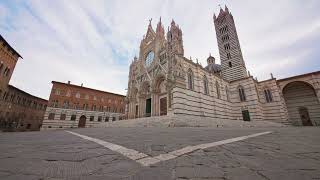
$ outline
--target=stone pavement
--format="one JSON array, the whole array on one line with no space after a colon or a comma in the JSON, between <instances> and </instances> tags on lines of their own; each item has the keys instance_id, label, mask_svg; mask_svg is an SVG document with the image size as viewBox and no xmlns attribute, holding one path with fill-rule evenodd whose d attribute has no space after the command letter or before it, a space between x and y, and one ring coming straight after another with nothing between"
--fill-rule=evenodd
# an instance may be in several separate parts
<instances>
[{"instance_id":1,"label":"stone pavement","mask_svg":"<svg viewBox=\"0 0 320 180\"><path fill-rule=\"evenodd\" d=\"M181 180L190 179L201 179L205 180L212 179L272 179L299 179L320 179L320 129L312 127L282 127L280 128L158 128L103 128L69 129L71 131L87 136L114 143L153 156L173 151L187 146L213 142L268 131L273 131L273 133L223 145L195 151L170 160L154 164L149 167L145 167L130 159L120 154L91 141L86 140L62 130L37 132L5 133L0 133L0 179L21 179L25 180L32 179L112 179L137 180L141 179L152 180L177 179Z\"/></svg>"}]
</instances>

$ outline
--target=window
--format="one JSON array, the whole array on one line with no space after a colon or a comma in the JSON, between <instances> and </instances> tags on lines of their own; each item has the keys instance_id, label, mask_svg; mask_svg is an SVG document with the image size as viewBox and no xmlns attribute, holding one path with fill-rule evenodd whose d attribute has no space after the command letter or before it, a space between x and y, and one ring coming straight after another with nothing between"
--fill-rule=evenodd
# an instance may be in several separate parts
<instances>
[{"instance_id":1,"label":"window","mask_svg":"<svg viewBox=\"0 0 320 180\"><path fill-rule=\"evenodd\" d=\"M116 121L116 117L112 117L112 121Z\"/></svg>"},{"instance_id":2,"label":"window","mask_svg":"<svg viewBox=\"0 0 320 180\"><path fill-rule=\"evenodd\" d=\"M69 97L71 96L71 91L69 90L67 90L66 96Z\"/></svg>"},{"instance_id":3,"label":"window","mask_svg":"<svg viewBox=\"0 0 320 180\"><path fill-rule=\"evenodd\" d=\"M194 88L193 73L191 69L189 69L188 74L188 89L193 90Z\"/></svg>"},{"instance_id":4,"label":"window","mask_svg":"<svg viewBox=\"0 0 320 180\"><path fill-rule=\"evenodd\" d=\"M99 116L98 118L98 122L101 122L102 120L102 116Z\"/></svg>"},{"instance_id":5,"label":"window","mask_svg":"<svg viewBox=\"0 0 320 180\"><path fill-rule=\"evenodd\" d=\"M66 114L61 114L60 116L60 120L65 120L66 118Z\"/></svg>"},{"instance_id":6,"label":"window","mask_svg":"<svg viewBox=\"0 0 320 180\"><path fill-rule=\"evenodd\" d=\"M89 95L85 95L85 99L89 100L87 99L89 99Z\"/></svg>"},{"instance_id":7,"label":"window","mask_svg":"<svg viewBox=\"0 0 320 180\"><path fill-rule=\"evenodd\" d=\"M105 118L105 122L108 122L109 121L109 117L107 115Z\"/></svg>"},{"instance_id":8,"label":"window","mask_svg":"<svg viewBox=\"0 0 320 180\"><path fill-rule=\"evenodd\" d=\"M3 62L1 62L0 67L0 76L3 69L3 65L4 67Z\"/></svg>"},{"instance_id":9,"label":"window","mask_svg":"<svg viewBox=\"0 0 320 180\"><path fill-rule=\"evenodd\" d=\"M60 89L56 89L55 92L56 95L60 95Z\"/></svg>"},{"instance_id":10,"label":"window","mask_svg":"<svg viewBox=\"0 0 320 180\"><path fill-rule=\"evenodd\" d=\"M220 86L218 82L216 82L216 86L217 98L220 99Z\"/></svg>"},{"instance_id":11,"label":"window","mask_svg":"<svg viewBox=\"0 0 320 180\"><path fill-rule=\"evenodd\" d=\"M226 50L230 50L230 44L228 43L224 45L224 49Z\"/></svg>"},{"instance_id":12,"label":"window","mask_svg":"<svg viewBox=\"0 0 320 180\"><path fill-rule=\"evenodd\" d=\"M94 116L90 116L90 121L94 121Z\"/></svg>"},{"instance_id":13,"label":"window","mask_svg":"<svg viewBox=\"0 0 320 180\"><path fill-rule=\"evenodd\" d=\"M92 105L92 111L96 111L96 105Z\"/></svg>"},{"instance_id":14,"label":"window","mask_svg":"<svg viewBox=\"0 0 320 180\"><path fill-rule=\"evenodd\" d=\"M3 73L4 76L8 76L10 72L10 68L6 67Z\"/></svg>"},{"instance_id":15,"label":"window","mask_svg":"<svg viewBox=\"0 0 320 180\"><path fill-rule=\"evenodd\" d=\"M52 108L53 107L57 108L58 106L58 100L53 100L52 104Z\"/></svg>"},{"instance_id":16,"label":"window","mask_svg":"<svg viewBox=\"0 0 320 180\"><path fill-rule=\"evenodd\" d=\"M230 101L229 92L229 90L227 86L225 87L226 93L227 102L228 101Z\"/></svg>"},{"instance_id":17,"label":"window","mask_svg":"<svg viewBox=\"0 0 320 180\"><path fill-rule=\"evenodd\" d=\"M150 66L153 61L154 57L154 53L155 52L151 51L147 54L145 61L145 65L146 67Z\"/></svg>"},{"instance_id":18,"label":"window","mask_svg":"<svg viewBox=\"0 0 320 180\"><path fill-rule=\"evenodd\" d=\"M270 90L269 89L265 89L264 92L267 104L268 103L269 103L273 101L272 94Z\"/></svg>"},{"instance_id":19,"label":"window","mask_svg":"<svg viewBox=\"0 0 320 180\"><path fill-rule=\"evenodd\" d=\"M238 88L240 100L240 101L244 102L242 101L246 101L246 97L245 92L242 86L239 86Z\"/></svg>"},{"instance_id":20,"label":"window","mask_svg":"<svg viewBox=\"0 0 320 180\"><path fill-rule=\"evenodd\" d=\"M228 51L227 55L227 59L231 59L231 55ZM229 61L229 67L230 65L231 61L230 63Z\"/></svg>"},{"instance_id":21,"label":"window","mask_svg":"<svg viewBox=\"0 0 320 180\"><path fill-rule=\"evenodd\" d=\"M88 106L88 104L83 104L83 110L87 110Z\"/></svg>"},{"instance_id":22,"label":"window","mask_svg":"<svg viewBox=\"0 0 320 180\"><path fill-rule=\"evenodd\" d=\"M80 93L78 91L76 94L76 98L80 98Z\"/></svg>"},{"instance_id":23,"label":"window","mask_svg":"<svg viewBox=\"0 0 320 180\"><path fill-rule=\"evenodd\" d=\"M49 113L48 120L54 120L55 116L55 114L53 113Z\"/></svg>"},{"instance_id":24,"label":"window","mask_svg":"<svg viewBox=\"0 0 320 180\"><path fill-rule=\"evenodd\" d=\"M228 62L230 69L232 66L232 62Z\"/></svg>"},{"instance_id":25,"label":"window","mask_svg":"<svg viewBox=\"0 0 320 180\"><path fill-rule=\"evenodd\" d=\"M69 101L64 101L63 107L65 108L69 108Z\"/></svg>"},{"instance_id":26,"label":"window","mask_svg":"<svg viewBox=\"0 0 320 180\"><path fill-rule=\"evenodd\" d=\"M208 94L209 90L208 92L208 81L206 76L205 75L203 80L204 88L204 94Z\"/></svg>"},{"instance_id":27,"label":"window","mask_svg":"<svg viewBox=\"0 0 320 180\"><path fill-rule=\"evenodd\" d=\"M71 119L69 120L74 121L76 120L76 115L71 115Z\"/></svg>"}]
</instances>

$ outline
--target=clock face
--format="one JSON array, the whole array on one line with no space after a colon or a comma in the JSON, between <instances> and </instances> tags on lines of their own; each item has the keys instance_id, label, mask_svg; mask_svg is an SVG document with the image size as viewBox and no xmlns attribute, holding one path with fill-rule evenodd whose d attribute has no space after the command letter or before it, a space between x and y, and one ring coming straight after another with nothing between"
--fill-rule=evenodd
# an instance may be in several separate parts
<instances>
[{"instance_id":1,"label":"clock face","mask_svg":"<svg viewBox=\"0 0 320 180\"><path fill-rule=\"evenodd\" d=\"M152 51L150 51L147 56L145 60L145 66L148 67L150 66L154 59L154 52Z\"/></svg>"}]
</instances>

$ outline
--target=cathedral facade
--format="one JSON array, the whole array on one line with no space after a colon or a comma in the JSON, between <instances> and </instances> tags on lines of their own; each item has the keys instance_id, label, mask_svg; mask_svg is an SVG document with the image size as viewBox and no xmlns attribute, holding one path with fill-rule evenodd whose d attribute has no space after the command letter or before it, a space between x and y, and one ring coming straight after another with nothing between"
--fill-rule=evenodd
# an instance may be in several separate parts
<instances>
[{"instance_id":1,"label":"cathedral facade","mask_svg":"<svg viewBox=\"0 0 320 180\"><path fill-rule=\"evenodd\" d=\"M210 55L207 59L207 66L204 67L191 59L184 57L183 41L181 28L173 20L166 34L160 18L155 31L150 22L146 34L141 42L140 47L139 57L135 57L130 66L127 97L127 114L129 119L154 116L176 116L183 115L216 118L218 119L252 121L265 120L287 124L313 126L320 125L320 71L277 80L272 74L270 79L261 82L253 78L247 70L242 54L234 19L226 6L225 9L220 9L218 16L214 15L213 19L219 50L221 64L216 64L215 58Z\"/></svg>"}]
</instances>

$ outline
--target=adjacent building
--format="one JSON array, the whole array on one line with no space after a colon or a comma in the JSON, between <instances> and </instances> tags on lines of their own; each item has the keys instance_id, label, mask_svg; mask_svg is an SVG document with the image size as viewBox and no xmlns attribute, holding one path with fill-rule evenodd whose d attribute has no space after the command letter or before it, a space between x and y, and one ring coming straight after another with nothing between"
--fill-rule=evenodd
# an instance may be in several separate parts
<instances>
[{"instance_id":1,"label":"adjacent building","mask_svg":"<svg viewBox=\"0 0 320 180\"><path fill-rule=\"evenodd\" d=\"M20 54L0 35L0 129L4 130L13 131L35 130L39 130L42 124L43 117L48 101L46 100L32 95L9 84L12 75L19 58L22 58Z\"/></svg>"},{"instance_id":2,"label":"adjacent building","mask_svg":"<svg viewBox=\"0 0 320 180\"><path fill-rule=\"evenodd\" d=\"M67 83L52 81L52 88L49 100L48 106L45 113L44 118L43 125L41 129L44 130L64 128L89 127L93 127L98 124L102 123L106 123L114 121L121 120L125 118L125 96L118 94L102 91L85 87L82 85L75 85L70 83L70 81Z\"/></svg>"},{"instance_id":3,"label":"adjacent building","mask_svg":"<svg viewBox=\"0 0 320 180\"><path fill-rule=\"evenodd\" d=\"M150 22L146 34L141 41L139 56L134 58L130 66L127 96L128 110L128 119L135 118L166 115L173 116L183 115L215 118L220 119L252 121L265 120L296 125L320 125L320 71L277 80L271 73L270 79L263 81L259 81L251 76L247 70L241 49L234 19L228 8L220 9L218 16L214 15L213 20L220 56L221 64L217 64L211 54L207 59L207 67L203 66L189 58L184 57L183 41L181 28L173 20L166 34L160 18L155 31Z\"/></svg>"}]
</instances>

